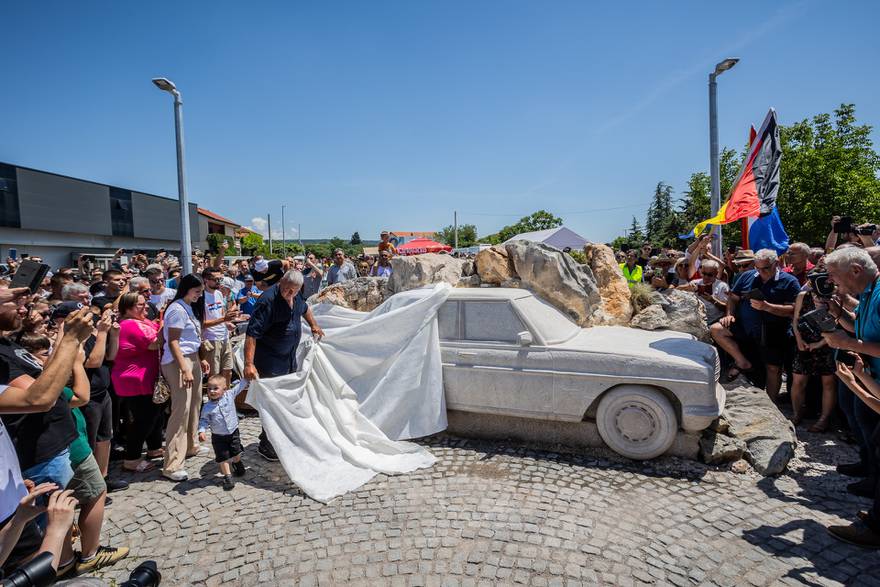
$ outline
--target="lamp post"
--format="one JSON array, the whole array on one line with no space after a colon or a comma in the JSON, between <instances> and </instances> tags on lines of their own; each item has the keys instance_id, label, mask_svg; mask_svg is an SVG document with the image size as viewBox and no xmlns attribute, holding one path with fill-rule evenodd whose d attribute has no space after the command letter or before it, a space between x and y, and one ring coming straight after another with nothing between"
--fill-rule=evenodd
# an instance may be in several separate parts
<instances>
[{"instance_id":1,"label":"lamp post","mask_svg":"<svg viewBox=\"0 0 880 587\"><path fill-rule=\"evenodd\" d=\"M716 77L735 66L740 59L734 58L728 58L717 64L714 71L709 74L709 113L710 135L710 166L711 188L711 216L714 217L718 212L721 205L720 182L719 155L717 119L717 86ZM712 247L713 253L720 258L722 246L722 230L720 225L716 227Z\"/></svg>"},{"instance_id":2,"label":"lamp post","mask_svg":"<svg viewBox=\"0 0 880 587\"><path fill-rule=\"evenodd\" d=\"M176 137L177 170L181 228L181 258L182 268L185 275L192 273L192 257L188 202L185 179L184 148L184 140L182 118L182 102L181 95L174 84L166 78L155 78L151 81L161 90L172 94L174 101L175 133Z\"/></svg>"},{"instance_id":3,"label":"lamp post","mask_svg":"<svg viewBox=\"0 0 880 587\"><path fill-rule=\"evenodd\" d=\"M281 225L282 233L282 256L286 256L286 247L285 224L285 220L284 213L286 205L281 205L281 217L282 227Z\"/></svg>"}]
</instances>

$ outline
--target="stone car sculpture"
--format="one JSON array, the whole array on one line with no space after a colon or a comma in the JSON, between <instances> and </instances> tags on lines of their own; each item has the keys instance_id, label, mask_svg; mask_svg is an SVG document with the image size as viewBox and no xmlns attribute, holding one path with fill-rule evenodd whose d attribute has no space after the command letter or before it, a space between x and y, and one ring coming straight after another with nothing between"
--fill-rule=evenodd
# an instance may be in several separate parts
<instances>
[{"instance_id":1,"label":"stone car sculpture","mask_svg":"<svg viewBox=\"0 0 880 587\"><path fill-rule=\"evenodd\" d=\"M671 331L650 332L624 327L579 327L552 306L525 290L502 288L455 288L439 312L438 319L446 403L449 410L557 421L579 421L595 419L600 436L611 449L628 458L642 460L657 457L670 449L680 428L693 433L704 429L723 412L726 392L718 383L720 369L717 350L687 334Z\"/></svg>"}]
</instances>

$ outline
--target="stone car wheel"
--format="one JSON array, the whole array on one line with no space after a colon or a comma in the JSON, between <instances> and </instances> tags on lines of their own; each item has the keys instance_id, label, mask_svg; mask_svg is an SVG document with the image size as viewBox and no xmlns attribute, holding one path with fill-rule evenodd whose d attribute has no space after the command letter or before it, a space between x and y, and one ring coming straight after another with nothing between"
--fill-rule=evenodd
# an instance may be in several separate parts
<instances>
[{"instance_id":1,"label":"stone car wheel","mask_svg":"<svg viewBox=\"0 0 880 587\"><path fill-rule=\"evenodd\" d=\"M660 392L655 389L633 385L625 385L612 390L605 395L600 402L597 413L597 426L600 435L609 448L621 455L636 460L646 460L664 454L674 443L678 427L678 423L675 410L668 399Z\"/></svg>"}]
</instances>

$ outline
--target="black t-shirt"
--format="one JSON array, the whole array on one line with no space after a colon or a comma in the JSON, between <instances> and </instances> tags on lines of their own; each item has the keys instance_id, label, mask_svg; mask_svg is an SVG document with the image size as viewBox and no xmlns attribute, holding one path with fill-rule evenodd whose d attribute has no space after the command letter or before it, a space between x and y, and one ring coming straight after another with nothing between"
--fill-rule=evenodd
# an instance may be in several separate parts
<instances>
[{"instance_id":1,"label":"black t-shirt","mask_svg":"<svg viewBox=\"0 0 880 587\"><path fill-rule=\"evenodd\" d=\"M111 370L108 362L104 361L100 367L94 368L87 368L86 372L90 380L90 402L102 402L110 387L111 383ZM87 358L92 354L96 344L96 338L93 334L84 344L84 350Z\"/></svg>"},{"instance_id":2,"label":"black t-shirt","mask_svg":"<svg viewBox=\"0 0 880 587\"><path fill-rule=\"evenodd\" d=\"M24 470L54 457L69 446L77 436L75 422L68 402L60 397L48 412L29 414L7 414L2 416L3 422L15 447L19 461L20 468ZM0 384L7 384L23 375L27 375L35 379L42 373L42 367L35 357L15 343L5 338L0 338Z\"/></svg>"}]
</instances>

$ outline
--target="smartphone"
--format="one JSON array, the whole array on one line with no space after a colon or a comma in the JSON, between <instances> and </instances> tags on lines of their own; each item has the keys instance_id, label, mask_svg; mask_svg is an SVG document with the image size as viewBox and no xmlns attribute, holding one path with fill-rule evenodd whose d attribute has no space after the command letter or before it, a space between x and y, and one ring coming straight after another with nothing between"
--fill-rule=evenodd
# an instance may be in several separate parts
<instances>
[{"instance_id":1,"label":"smartphone","mask_svg":"<svg viewBox=\"0 0 880 587\"><path fill-rule=\"evenodd\" d=\"M856 357L853 353L846 351L842 351L838 350L836 354L836 361L850 368L854 368L856 361Z\"/></svg>"},{"instance_id":2,"label":"smartphone","mask_svg":"<svg viewBox=\"0 0 880 587\"><path fill-rule=\"evenodd\" d=\"M858 234L861 235L872 236L878 226L875 224L871 224L869 225L862 226L858 228ZM10 249L11 251L14 249Z\"/></svg>"},{"instance_id":3,"label":"smartphone","mask_svg":"<svg viewBox=\"0 0 880 587\"><path fill-rule=\"evenodd\" d=\"M10 288L28 287L32 293L36 293L39 287L49 270L49 264L39 263L28 259L22 261L12 279L10 283Z\"/></svg>"},{"instance_id":4,"label":"smartphone","mask_svg":"<svg viewBox=\"0 0 880 587\"><path fill-rule=\"evenodd\" d=\"M754 288L748 292L747 299L752 300L764 300L765 298L763 291L759 288Z\"/></svg>"}]
</instances>

